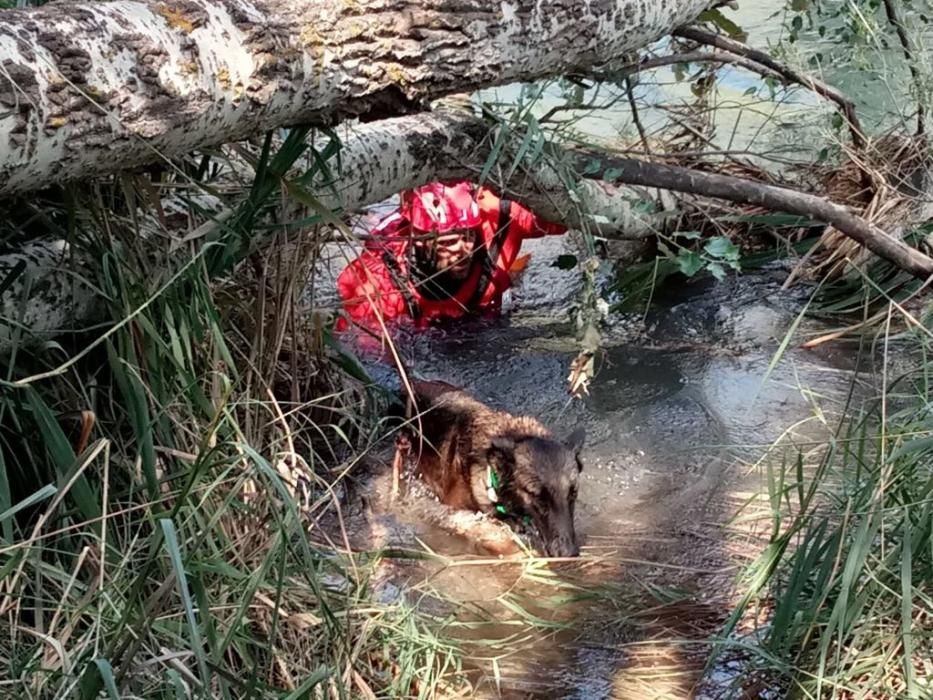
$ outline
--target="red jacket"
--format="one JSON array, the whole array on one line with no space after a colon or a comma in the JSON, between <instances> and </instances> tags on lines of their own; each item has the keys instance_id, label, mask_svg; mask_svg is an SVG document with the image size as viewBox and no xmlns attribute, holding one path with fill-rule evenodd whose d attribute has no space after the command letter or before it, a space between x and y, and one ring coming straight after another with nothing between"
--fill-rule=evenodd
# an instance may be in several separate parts
<instances>
[{"instance_id":1,"label":"red jacket","mask_svg":"<svg viewBox=\"0 0 933 700\"><path fill-rule=\"evenodd\" d=\"M480 188L477 198L482 221L470 273L457 293L451 298L436 300L423 297L409 275L408 251L410 224L399 211L383 219L373 230L362 254L339 275L337 285L347 316L358 324L374 329L379 328L375 307L379 308L386 323L410 316L406 297L396 286L386 260L393 261L398 273L394 277L407 287L408 297L417 307L416 322L421 325L437 319L462 317L471 311L468 307L484 275L482 258L491 247L500 228L500 199L488 189ZM511 201L509 209L510 223L500 239L493 272L486 289L478 301L480 309L498 309L504 292L512 285L509 270L517 258L523 239L566 233L566 227L543 221L521 205ZM340 318L336 329L343 330L349 325L347 318Z\"/></svg>"}]
</instances>

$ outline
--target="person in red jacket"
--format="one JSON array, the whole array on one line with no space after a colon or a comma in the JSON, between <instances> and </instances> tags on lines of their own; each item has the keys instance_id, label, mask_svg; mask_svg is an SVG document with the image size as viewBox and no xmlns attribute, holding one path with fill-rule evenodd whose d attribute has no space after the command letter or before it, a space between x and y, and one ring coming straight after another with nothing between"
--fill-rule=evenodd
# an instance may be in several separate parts
<instances>
[{"instance_id":1,"label":"person in red jacket","mask_svg":"<svg viewBox=\"0 0 933 700\"><path fill-rule=\"evenodd\" d=\"M379 315L386 324L407 318L419 326L441 319L455 319L482 312L499 312L503 293L511 286L510 270L517 259L523 239L566 233L566 227L544 221L519 204L498 197L487 188L461 181L449 183L436 182L402 194L400 209L383 219L371 232L362 254L338 276L337 286L347 317L338 320L338 330L345 330L351 321L370 329L379 330Z\"/></svg>"}]
</instances>

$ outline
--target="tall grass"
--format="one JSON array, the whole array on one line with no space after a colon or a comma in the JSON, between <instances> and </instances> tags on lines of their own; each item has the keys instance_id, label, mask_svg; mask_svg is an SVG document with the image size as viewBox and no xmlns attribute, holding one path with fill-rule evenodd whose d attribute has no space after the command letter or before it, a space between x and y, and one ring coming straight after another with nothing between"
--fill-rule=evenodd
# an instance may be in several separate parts
<instances>
[{"instance_id":1,"label":"tall grass","mask_svg":"<svg viewBox=\"0 0 933 700\"><path fill-rule=\"evenodd\" d=\"M929 316L908 332L893 335L887 322L879 344L882 382L878 397L851 412L837 437L827 445L818 464L808 464L804 453L774 471L768 487L775 518L770 543L749 570L745 602L733 615L728 633L754 602L770 610L759 645L744 650L754 655L754 663L793 698L927 698L933 696L933 504L933 411L929 400L933 375ZM908 370L894 370L905 363L890 360L894 349L913 358Z\"/></svg>"},{"instance_id":2,"label":"tall grass","mask_svg":"<svg viewBox=\"0 0 933 700\"><path fill-rule=\"evenodd\" d=\"M363 383L341 371L327 316L300 306L310 262L318 255L326 232L314 223L301 234L290 233L280 194L287 174L297 168L310 183L336 151L333 143L312 154L307 132L299 129L246 152L253 171L241 188L210 180L225 164L183 164L187 175L164 177L155 186L184 200L193 241L179 243L143 233L137 204L154 201L146 188L90 186L70 197L77 204L58 212L82 247L101 258L95 283L103 293L110 321L104 329L39 349L20 347L4 371L0 405L0 694L26 693L27 697L282 697L429 697L444 677L458 673L457 649L428 630L425 619L403 601L384 605L371 600L371 578L380 554L361 556L325 540L318 523L324 512L340 504L334 474L350 471L379 431L369 419L374 399ZM198 210L203 192L221 193L222 218ZM190 249L188 257L166 253L169 246Z\"/></svg>"}]
</instances>

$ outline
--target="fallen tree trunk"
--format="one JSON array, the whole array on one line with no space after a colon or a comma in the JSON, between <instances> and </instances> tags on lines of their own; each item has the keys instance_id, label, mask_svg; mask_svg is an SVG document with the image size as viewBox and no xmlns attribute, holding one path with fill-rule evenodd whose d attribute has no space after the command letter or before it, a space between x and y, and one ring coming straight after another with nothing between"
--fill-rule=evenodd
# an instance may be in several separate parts
<instances>
[{"instance_id":1,"label":"fallen tree trunk","mask_svg":"<svg viewBox=\"0 0 933 700\"><path fill-rule=\"evenodd\" d=\"M546 217L609 237L636 239L651 235L665 224L665 216L649 217L639 215L633 203L660 190L688 193L794 213L824 221L879 255L925 279L933 273L933 260L882 231L845 208L815 195L744 179L605 154L558 151L549 159L516 169L510 182L493 184ZM477 177L490 153L492 143L486 122L466 112L445 110L343 128L342 167L334 187L319 187L317 193L323 206L344 214L383 200L399 191L439 179ZM5 353L21 340L35 341L52 337L62 330L84 326L99 307L98 293L84 282L96 261L80 251L70 251L62 240L32 243L25 251L0 257L0 281L4 287L0 300L0 353ZM160 223L151 216L144 223L154 230ZM216 202L205 208L221 211L222 203ZM188 245L179 254L189 256L193 249ZM650 188L646 193L632 188Z\"/></svg>"},{"instance_id":2,"label":"fallen tree trunk","mask_svg":"<svg viewBox=\"0 0 933 700\"><path fill-rule=\"evenodd\" d=\"M0 13L0 108L0 196L42 188L52 183L113 172L244 138L253 133L300 123L335 123L348 116L384 117L421 110L427 99L455 92L572 72L615 59L658 39L714 4L714 0L618 0L582 3L571 0L425 0L413 3L402 0L181 0L177 2L118 0L111 2L64 2Z\"/></svg>"},{"instance_id":3,"label":"fallen tree trunk","mask_svg":"<svg viewBox=\"0 0 933 700\"><path fill-rule=\"evenodd\" d=\"M433 112L341 128L340 169L332 186L318 186L314 192L323 207L345 214L384 200L397 193L439 179L477 177L490 151L489 124L464 111L441 110ZM92 279L96 258L62 240L46 239L33 242L21 251L0 256L0 354L6 354L15 345L30 345L56 336L60 331L79 329L98 316L102 300L87 280ZM641 195L626 188L584 180L572 197L554 170L543 164L535 176L520 170L514 178L515 188L505 183L504 191L548 218L618 238L645 238L656 231L656 219L642 215L632 205ZM168 210L169 230L157 216L140 212L141 234L148 237L161 234L176 242L189 233L185 202L170 196L161 205ZM234 204L201 195L198 208L213 213L217 227ZM193 251L190 243L176 254L186 260ZM153 271L153 289L163 282L158 271ZM307 212L293 211L285 220L302 218ZM180 228L170 228L177 219ZM199 240L208 238L202 230Z\"/></svg>"}]
</instances>

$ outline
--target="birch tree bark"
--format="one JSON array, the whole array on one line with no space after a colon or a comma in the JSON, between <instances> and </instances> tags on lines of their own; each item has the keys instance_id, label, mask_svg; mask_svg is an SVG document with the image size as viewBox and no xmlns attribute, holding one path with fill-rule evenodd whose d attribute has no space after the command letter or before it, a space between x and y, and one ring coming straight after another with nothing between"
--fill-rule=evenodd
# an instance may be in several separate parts
<instances>
[{"instance_id":1,"label":"birch tree bark","mask_svg":"<svg viewBox=\"0 0 933 700\"><path fill-rule=\"evenodd\" d=\"M623 56L672 31L715 3L711 0L358 0L116 0L112 2L57 2L38 8L3 11L0 20L0 196L37 189L53 183L126 169L203 147L239 140L255 132L301 123L334 123L350 115L374 119L418 110L427 98L579 70Z\"/></svg>"}]
</instances>

